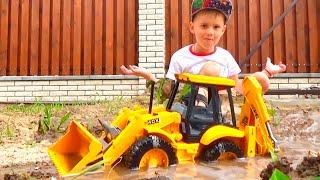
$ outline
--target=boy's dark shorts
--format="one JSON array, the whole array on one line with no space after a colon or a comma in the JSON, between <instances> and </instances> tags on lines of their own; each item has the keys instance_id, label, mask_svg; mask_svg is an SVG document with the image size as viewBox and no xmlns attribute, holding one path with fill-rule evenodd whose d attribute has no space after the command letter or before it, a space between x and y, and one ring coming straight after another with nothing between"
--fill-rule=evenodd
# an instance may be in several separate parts
<instances>
[{"instance_id":1,"label":"boy's dark shorts","mask_svg":"<svg viewBox=\"0 0 320 180\"><path fill-rule=\"evenodd\" d=\"M208 105L208 98L205 96L201 94L197 94L196 101L196 102L200 102L204 103L207 108ZM182 103L187 106L188 106L189 100L190 102L191 92L190 92L182 98Z\"/></svg>"}]
</instances>

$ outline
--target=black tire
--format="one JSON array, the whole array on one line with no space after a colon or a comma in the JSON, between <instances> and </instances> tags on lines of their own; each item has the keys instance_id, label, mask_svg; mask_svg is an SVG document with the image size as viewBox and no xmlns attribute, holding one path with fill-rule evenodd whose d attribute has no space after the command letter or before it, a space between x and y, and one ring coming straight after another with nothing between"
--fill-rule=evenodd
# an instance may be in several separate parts
<instances>
[{"instance_id":1,"label":"black tire","mask_svg":"<svg viewBox=\"0 0 320 180\"><path fill-rule=\"evenodd\" d=\"M141 160L144 155L151 150L158 149L162 150L163 153L164 151L168 159L168 166L171 165L176 164L177 160L175 154L175 153L171 145L164 140L159 137L155 136L149 136L139 140L133 145L131 147L125 157L125 165L130 168L133 169L139 169Z\"/></svg>"},{"instance_id":2,"label":"black tire","mask_svg":"<svg viewBox=\"0 0 320 180\"><path fill-rule=\"evenodd\" d=\"M237 145L230 141L222 140L224 141L221 141L208 147L204 152L202 159L207 162L211 162L220 159L222 156L227 155L231 155L232 158L242 158L244 155L242 151Z\"/></svg>"}]
</instances>

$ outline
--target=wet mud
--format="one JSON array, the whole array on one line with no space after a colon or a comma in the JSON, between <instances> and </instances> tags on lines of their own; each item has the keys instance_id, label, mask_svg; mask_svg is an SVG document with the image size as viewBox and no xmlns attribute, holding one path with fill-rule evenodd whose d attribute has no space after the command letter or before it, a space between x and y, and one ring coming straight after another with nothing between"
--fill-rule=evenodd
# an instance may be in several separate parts
<instances>
[{"instance_id":1,"label":"wet mud","mask_svg":"<svg viewBox=\"0 0 320 180\"><path fill-rule=\"evenodd\" d=\"M44 162L39 162L35 163L31 163L23 165L17 165L5 167L1 168L0 176L2 174L3 179L6 180L20 180L39 179L50 179L53 177L58 177L58 174L53 166L53 164Z\"/></svg>"},{"instance_id":2,"label":"wet mud","mask_svg":"<svg viewBox=\"0 0 320 180\"><path fill-rule=\"evenodd\" d=\"M302 162L297 166L296 170L295 170L299 177L303 178L310 177L319 177L320 179L320 154L319 154L315 157L304 157Z\"/></svg>"},{"instance_id":3,"label":"wet mud","mask_svg":"<svg viewBox=\"0 0 320 180\"><path fill-rule=\"evenodd\" d=\"M320 178L320 154L319 154L315 156L311 156L309 152L309 155L304 157L301 163L297 165L296 169L295 169L290 165L292 164L286 157L282 157L278 160L274 162L269 163L265 169L263 169L260 175L261 179L266 180L270 179L275 169L277 169L289 177L294 178L311 179L315 177L316 177Z\"/></svg>"},{"instance_id":4,"label":"wet mud","mask_svg":"<svg viewBox=\"0 0 320 180\"><path fill-rule=\"evenodd\" d=\"M275 169L277 169L281 171L283 173L287 175L294 170L293 169L291 166L292 163L285 157L281 157L280 159L274 162L269 163L267 166L267 168L263 169L260 175L261 179L265 180L269 180L271 177Z\"/></svg>"}]
</instances>

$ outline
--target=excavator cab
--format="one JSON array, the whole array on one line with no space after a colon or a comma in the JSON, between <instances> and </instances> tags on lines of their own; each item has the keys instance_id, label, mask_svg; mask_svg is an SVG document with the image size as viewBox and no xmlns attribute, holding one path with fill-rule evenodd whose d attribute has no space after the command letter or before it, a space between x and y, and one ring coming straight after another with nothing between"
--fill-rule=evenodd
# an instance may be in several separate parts
<instances>
[{"instance_id":1,"label":"excavator cab","mask_svg":"<svg viewBox=\"0 0 320 180\"><path fill-rule=\"evenodd\" d=\"M180 113L182 118L181 127L181 131L183 135L185 141L189 143L194 143L199 142L202 136L203 132L213 125L224 124L224 119L222 115L221 104L219 93L222 90L227 90L228 96L232 118L232 126L236 127L236 122L234 108L231 91L231 88L234 87L234 81L226 78L220 78L213 79L218 82L212 82L208 83L206 76L201 77L201 75L194 76L190 74L184 74L182 75L176 75L177 80L175 83L168 102L166 109L172 111L176 111ZM179 103L173 103L180 83L191 83L191 88L190 97L186 105ZM208 106L196 106L196 98L199 92L199 88L206 88L209 94L209 101Z\"/></svg>"}]
</instances>

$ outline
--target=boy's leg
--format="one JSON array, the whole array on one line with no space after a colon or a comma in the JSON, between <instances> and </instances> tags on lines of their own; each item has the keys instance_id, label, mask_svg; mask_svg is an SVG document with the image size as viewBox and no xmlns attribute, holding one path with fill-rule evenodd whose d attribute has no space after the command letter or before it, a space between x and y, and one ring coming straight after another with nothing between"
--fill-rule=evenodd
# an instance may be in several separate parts
<instances>
[{"instance_id":1,"label":"boy's leg","mask_svg":"<svg viewBox=\"0 0 320 180\"><path fill-rule=\"evenodd\" d=\"M202 67L199 73L200 75L213 76L219 76L220 72L220 65L218 63L212 62L206 62ZM207 100L208 101L208 92L206 88L200 88L198 94L205 96ZM202 102L202 101L197 99L196 105L199 106L206 106L209 102Z\"/></svg>"},{"instance_id":2,"label":"boy's leg","mask_svg":"<svg viewBox=\"0 0 320 180\"><path fill-rule=\"evenodd\" d=\"M208 62L204 64L201 69L199 73L199 74L203 75L212 76L219 76L221 69L219 64L215 62Z\"/></svg>"},{"instance_id":3,"label":"boy's leg","mask_svg":"<svg viewBox=\"0 0 320 180\"><path fill-rule=\"evenodd\" d=\"M261 72L256 72L252 74L255 78L256 76L256 78L262 87L262 92L264 93L268 91L270 83L270 81L268 77L265 73Z\"/></svg>"}]
</instances>

